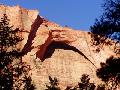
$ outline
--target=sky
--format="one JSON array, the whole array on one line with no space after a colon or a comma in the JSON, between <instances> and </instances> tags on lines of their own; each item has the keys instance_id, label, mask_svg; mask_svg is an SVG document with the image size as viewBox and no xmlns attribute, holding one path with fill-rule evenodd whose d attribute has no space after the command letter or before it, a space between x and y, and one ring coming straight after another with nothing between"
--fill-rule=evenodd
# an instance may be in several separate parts
<instances>
[{"instance_id":1,"label":"sky","mask_svg":"<svg viewBox=\"0 0 120 90\"><path fill-rule=\"evenodd\" d=\"M66 26L66 24L69 28L70 27L74 29L80 30L84 30L89 31L90 26L94 24L96 18L97 18L101 15L102 15L103 10L102 9L103 0L0 0L0 3L3 4L7 5L12 6L18 5L24 8L31 9L35 9L39 11L39 15L40 15L49 20L59 24L62 26Z\"/></svg>"}]
</instances>

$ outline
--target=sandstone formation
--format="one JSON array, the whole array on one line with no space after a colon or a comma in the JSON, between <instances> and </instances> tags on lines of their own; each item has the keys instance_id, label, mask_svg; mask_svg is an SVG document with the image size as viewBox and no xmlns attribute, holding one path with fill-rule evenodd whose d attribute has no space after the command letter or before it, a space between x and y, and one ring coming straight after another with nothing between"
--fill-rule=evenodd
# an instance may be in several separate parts
<instances>
[{"instance_id":1,"label":"sandstone formation","mask_svg":"<svg viewBox=\"0 0 120 90\"><path fill-rule=\"evenodd\" d=\"M114 49L115 43L111 40L112 45L102 45L96 46L92 45L91 40L91 33L89 32L82 31L78 30L74 30L70 28L66 27L62 27L55 23L49 21L40 16L39 12L36 10L29 10L22 8L19 6L15 6L13 7L1 5L0 8L0 17L2 17L4 13L5 14L7 15L10 20L10 25L13 25L13 28L19 28L21 32L18 34L25 39L22 42L18 44L18 46L25 54L22 58L23 61L28 63L31 67L32 69L30 73L31 77L32 77L32 81L35 85L37 90L44 90L46 82L47 84L48 82L48 76L57 77L59 81L59 86L64 89L66 86L71 85L75 85L79 80L82 74L86 74L90 75L91 81L92 82L96 82L97 80L98 84L100 80L97 78L96 73L96 69L100 67L100 62L105 62L108 57L117 55L114 53ZM97 52L98 48L100 50Z\"/></svg>"}]
</instances>

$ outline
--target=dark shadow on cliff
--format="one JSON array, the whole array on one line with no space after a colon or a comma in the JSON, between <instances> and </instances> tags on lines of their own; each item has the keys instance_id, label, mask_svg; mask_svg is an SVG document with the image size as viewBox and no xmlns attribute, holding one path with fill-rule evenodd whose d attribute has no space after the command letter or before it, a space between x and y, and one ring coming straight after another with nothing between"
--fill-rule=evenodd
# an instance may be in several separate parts
<instances>
[{"instance_id":1,"label":"dark shadow on cliff","mask_svg":"<svg viewBox=\"0 0 120 90\"><path fill-rule=\"evenodd\" d=\"M83 56L84 56L85 60L86 59L95 66L94 63L91 62L83 53L73 46L71 46L63 42L57 42L53 41L50 45L47 46L46 50L42 59L43 62L46 58L50 58L54 52L56 48L57 49L62 49L67 50L71 50L78 53ZM39 57L38 56L38 58L39 58Z\"/></svg>"},{"instance_id":2,"label":"dark shadow on cliff","mask_svg":"<svg viewBox=\"0 0 120 90\"><path fill-rule=\"evenodd\" d=\"M43 22L42 18L38 15L36 19L35 18L35 22L31 25L31 29L29 34L27 42L22 50L23 53L26 54L32 50L30 49L34 48L30 46L32 46L32 39L33 41L36 35L36 33L38 29L42 23Z\"/></svg>"},{"instance_id":3,"label":"dark shadow on cliff","mask_svg":"<svg viewBox=\"0 0 120 90\"><path fill-rule=\"evenodd\" d=\"M62 49L67 50L71 50L75 52L78 52L79 54L79 50L74 47L67 44L63 42L54 42L54 41L49 45L48 45L42 60L44 61L46 58L50 58L54 52L56 48L57 49Z\"/></svg>"}]
</instances>

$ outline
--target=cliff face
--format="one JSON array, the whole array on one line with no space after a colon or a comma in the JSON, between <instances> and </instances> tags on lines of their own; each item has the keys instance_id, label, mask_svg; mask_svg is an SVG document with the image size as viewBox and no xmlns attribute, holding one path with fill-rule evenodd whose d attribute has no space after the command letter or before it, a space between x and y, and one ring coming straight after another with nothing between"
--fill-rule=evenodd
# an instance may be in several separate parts
<instances>
[{"instance_id":1,"label":"cliff face","mask_svg":"<svg viewBox=\"0 0 120 90\"><path fill-rule=\"evenodd\" d=\"M71 29L71 28L66 27L62 27L57 24L44 19L40 16L39 15L38 11L34 10L29 10L16 6L12 7L1 5L0 8L0 17L2 17L4 13L5 14L7 15L10 20L10 25L11 25L15 26L12 28L19 28L21 31L20 36L24 38L22 42L18 44L18 46L25 54L22 59L23 61L28 63L31 67L32 69L30 73L34 84L36 85L37 90L42 90L45 86L46 83L48 83L48 76L57 77L60 83L60 87L64 88L68 85L75 85L79 80L82 74L89 74L91 78L91 81L96 81L99 83L100 80L97 78L96 73L96 69L100 67L100 62L105 62L105 60L111 56L117 56L114 52L114 47L115 43L111 41L113 45L105 45L93 46L91 42L91 36L89 32L80 31ZM99 52L96 51L96 49L99 49Z\"/></svg>"}]
</instances>

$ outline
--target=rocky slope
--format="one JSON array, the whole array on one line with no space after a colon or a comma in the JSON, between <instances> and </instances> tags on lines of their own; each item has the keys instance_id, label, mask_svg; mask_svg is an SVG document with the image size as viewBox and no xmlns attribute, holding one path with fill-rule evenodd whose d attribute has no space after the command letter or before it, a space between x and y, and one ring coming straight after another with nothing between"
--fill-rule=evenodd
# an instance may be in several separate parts
<instances>
[{"instance_id":1,"label":"rocky slope","mask_svg":"<svg viewBox=\"0 0 120 90\"><path fill-rule=\"evenodd\" d=\"M78 30L74 30L70 28L66 27L62 27L55 23L49 21L40 16L39 12L36 10L29 10L19 7L21 6L16 6L12 7L8 6L0 5L0 17L2 17L4 13L5 14L7 15L10 20L10 25L11 25L15 26L12 28L19 28L22 32L18 34L25 39L22 42L18 44L18 46L25 54L22 59L23 61L28 63L31 67L32 69L30 73L32 78L33 83L36 85L36 89L39 90L44 90L46 82L47 84L48 82L48 76L57 77L60 83L60 87L64 89L66 86L70 85L74 85L78 82L81 75L85 73L90 75L91 79L91 81L97 81L99 84L100 80L97 78L96 73L96 69L100 67L100 62L105 62L105 60L111 56L117 56L114 52L115 44L112 40L110 45L102 45L96 46L92 45L91 40L91 33Z\"/></svg>"}]
</instances>

